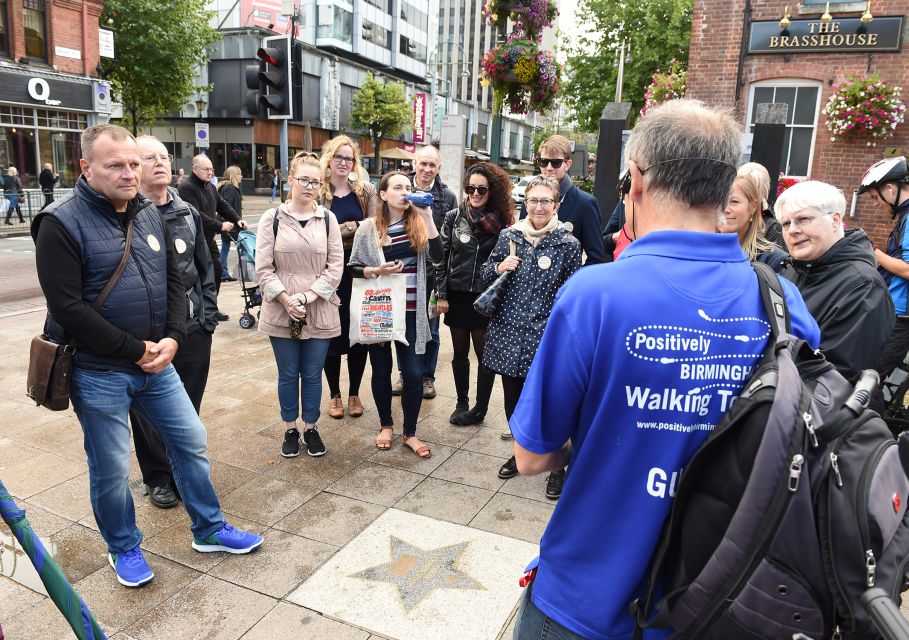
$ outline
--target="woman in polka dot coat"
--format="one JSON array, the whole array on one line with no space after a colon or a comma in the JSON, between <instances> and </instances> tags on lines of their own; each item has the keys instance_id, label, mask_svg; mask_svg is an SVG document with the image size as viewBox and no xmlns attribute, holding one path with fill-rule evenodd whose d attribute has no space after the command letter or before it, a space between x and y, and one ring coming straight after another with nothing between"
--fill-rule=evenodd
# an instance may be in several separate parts
<instances>
[{"instance_id":1,"label":"woman in polka dot coat","mask_svg":"<svg viewBox=\"0 0 909 640\"><path fill-rule=\"evenodd\" d=\"M525 191L528 216L500 234L495 248L483 268L483 280L487 287L505 270L513 270L501 307L489 323L482 363L502 376L507 418L511 416L552 309L557 291L581 265L581 245L558 220L559 188L555 179L539 177L532 180ZM510 255L513 244L516 255Z\"/></svg>"}]
</instances>

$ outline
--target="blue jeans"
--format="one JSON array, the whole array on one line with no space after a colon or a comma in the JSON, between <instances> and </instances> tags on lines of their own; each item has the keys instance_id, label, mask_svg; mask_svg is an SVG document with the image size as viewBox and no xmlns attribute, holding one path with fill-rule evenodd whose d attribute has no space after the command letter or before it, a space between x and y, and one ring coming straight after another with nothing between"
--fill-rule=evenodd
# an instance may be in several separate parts
<instances>
[{"instance_id":1,"label":"blue jeans","mask_svg":"<svg viewBox=\"0 0 909 640\"><path fill-rule=\"evenodd\" d=\"M75 368L72 376L71 399L84 433L84 447L88 458L91 502L95 519L111 553L124 553L140 544L142 535L135 523L134 505L128 485L130 469L130 430L127 413L132 409L148 421L162 440L172 465L175 482L191 520L191 529L195 539L202 539L219 530L225 523L210 477L210 467L207 455L207 434L174 368L170 365L158 374L130 373L115 371L97 371Z\"/></svg>"},{"instance_id":2,"label":"blue jeans","mask_svg":"<svg viewBox=\"0 0 909 640\"><path fill-rule=\"evenodd\" d=\"M228 266L228 261L230 252L231 244L230 236L228 234L222 233L221 238L220 258L221 266L221 279L225 280L230 277L230 272Z\"/></svg>"},{"instance_id":3,"label":"blue jeans","mask_svg":"<svg viewBox=\"0 0 909 640\"><path fill-rule=\"evenodd\" d=\"M300 415L305 423L315 424L319 419L322 388L322 370L331 340L313 338L304 340L288 338L270 337L278 369L278 395L282 420L286 422L294 422ZM299 409L302 403L302 415Z\"/></svg>"},{"instance_id":4,"label":"blue jeans","mask_svg":"<svg viewBox=\"0 0 909 640\"><path fill-rule=\"evenodd\" d=\"M532 601L532 583L525 590L516 619L513 640L585 640L584 636L579 635L567 629L540 611Z\"/></svg>"}]
</instances>

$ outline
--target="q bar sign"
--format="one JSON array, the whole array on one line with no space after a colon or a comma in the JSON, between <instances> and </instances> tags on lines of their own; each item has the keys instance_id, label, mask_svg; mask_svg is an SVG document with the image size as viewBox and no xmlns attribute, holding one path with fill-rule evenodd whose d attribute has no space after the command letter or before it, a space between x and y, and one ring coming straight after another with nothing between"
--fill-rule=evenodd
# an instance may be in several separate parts
<instances>
[{"instance_id":1,"label":"q bar sign","mask_svg":"<svg viewBox=\"0 0 909 640\"><path fill-rule=\"evenodd\" d=\"M426 112L427 94L422 92L418 92L414 94L413 114L414 118L413 129L413 141L417 144L424 144L426 141Z\"/></svg>"}]
</instances>

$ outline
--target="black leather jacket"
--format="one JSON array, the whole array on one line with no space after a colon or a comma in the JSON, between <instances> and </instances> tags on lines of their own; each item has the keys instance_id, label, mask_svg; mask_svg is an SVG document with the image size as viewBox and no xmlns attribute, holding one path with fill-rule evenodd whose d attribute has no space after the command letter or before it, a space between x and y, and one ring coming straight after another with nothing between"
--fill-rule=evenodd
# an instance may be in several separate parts
<instances>
[{"instance_id":1,"label":"black leather jacket","mask_svg":"<svg viewBox=\"0 0 909 640\"><path fill-rule=\"evenodd\" d=\"M496 244L499 235L486 235L478 236L466 216L464 203L459 207L446 212L440 231L443 248L443 259L440 270L436 274L436 293L438 299L447 299L449 291L481 293L485 288L482 281L482 268Z\"/></svg>"}]
</instances>

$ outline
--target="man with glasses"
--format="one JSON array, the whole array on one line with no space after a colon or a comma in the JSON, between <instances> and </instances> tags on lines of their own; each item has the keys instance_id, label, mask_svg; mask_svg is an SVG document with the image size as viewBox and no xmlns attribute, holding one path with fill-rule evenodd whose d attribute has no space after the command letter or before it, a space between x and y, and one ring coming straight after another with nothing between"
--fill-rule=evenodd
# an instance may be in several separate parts
<instances>
[{"instance_id":1,"label":"man with glasses","mask_svg":"<svg viewBox=\"0 0 909 640\"><path fill-rule=\"evenodd\" d=\"M156 205L159 214L170 231L175 255L189 307L187 317L186 336L172 363L198 415L210 367L212 335L217 325L217 299L213 266L203 230L201 216L195 208L181 199L176 190L170 187L172 158L159 140L151 136L142 136L137 139L142 167L140 190L142 195ZM136 456L152 506L165 509L177 506L178 497L172 470L164 445L148 421L135 411L130 411L130 419L133 429Z\"/></svg>"},{"instance_id":2,"label":"man with glasses","mask_svg":"<svg viewBox=\"0 0 909 640\"><path fill-rule=\"evenodd\" d=\"M820 325L821 333L820 349L828 360L848 379L854 381L863 369L874 369L895 323L894 305L884 281L876 269L877 265L870 240L864 231L858 228L845 231L843 213L847 205L843 193L834 186L819 181L805 181L797 184L782 192L774 206L791 259L781 274L796 284L810 312Z\"/></svg>"},{"instance_id":3,"label":"man with glasses","mask_svg":"<svg viewBox=\"0 0 909 640\"><path fill-rule=\"evenodd\" d=\"M431 208L436 227L441 230L445 214L458 207L458 201L454 193L444 184L439 175L442 165L441 155L437 148L427 144L418 150L415 157L415 170L410 177L415 191L423 191L433 194L434 200ZM426 352L424 356L423 389L423 398L428 399L436 398L437 393L434 383L440 342L439 333L440 319L438 316L430 320L431 341L426 344ZM403 379L399 369L399 376L392 389L393 395L402 395L404 386ZM431 274L427 274L427 287L432 290L434 286Z\"/></svg>"},{"instance_id":4,"label":"man with glasses","mask_svg":"<svg viewBox=\"0 0 909 640\"><path fill-rule=\"evenodd\" d=\"M247 229L247 224L220 195L211 180L214 175L213 165L207 155L201 154L194 157L192 163L192 174L181 182L178 188L179 196L198 210L202 217L207 242L215 271L215 279L216 291L220 290L222 268L219 250L214 238L218 233L231 231L235 225L242 229ZM220 322L230 319L227 315L219 312L217 318Z\"/></svg>"},{"instance_id":5,"label":"man with glasses","mask_svg":"<svg viewBox=\"0 0 909 640\"><path fill-rule=\"evenodd\" d=\"M759 363L768 337L757 277L734 234L716 234L716 223L725 206L741 152L740 127L731 116L691 100L671 100L649 111L636 124L627 145L630 176L626 212L636 237L615 264L580 269L561 287L511 421L518 470L530 476L571 464L564 490L541 539L539 559L532 563L514 634L516 640L556 636L562 640L633 637L634 625L629 604L642 593L651 559L672 504L676 478L725 413L731 396L737 396L747 379L746 369ZM816 347L818 330L792 282L782 282L792 321L792 333ZM699 336L697 350L691 348L693 336Z\"/></svg>"},{"instance_id":6,"label":"man with glasses","mask_svg":"<svg viewBox=\"0 0 909 640\"><path fill-rule=\"evenodd\" d=\"M540 145L536 162L544 176L554 178L559 181L561 202L558 213L559 219L581 243L586 256L585 265L601 263L605 261L603 240L601 228L600 212L596 199L591 195L575 187L567 171L572 166L570 140L560 135L554 135L545 139ZM526 217L526 206L522 204L520 218Z\"/></svg>"},{"instance_id":7,"label":"man with glasses","mask_svg":"<svg viewBox=\"0 0 909 640\"><path fill-rule=\"evenodd\" d=\"M175 470L176 482L191 520L192 548L201 552L248 553L262 544L263 538L227 525L211 482L205 430L171 362L186 337L187 300L184 282L176 263L177 244L154 204L137 193L144 166L136 140L123 127L99 124L84 130L81 139L81 175L72 193L53 202L34 218L31 231L36 244L37 274L49 308L44 331L57 344L75 343L70 396L84 434L93 514L108 551L108 560L122 585L138 588L154 578L141 550L142 534L136 524L133 500L129 488L130 462L129 409L141 412L164 441ZM114 283L101 307L94 306L109 281ZM123 272L113 280L125 254Z\"/></svg>"}]
</instances>

